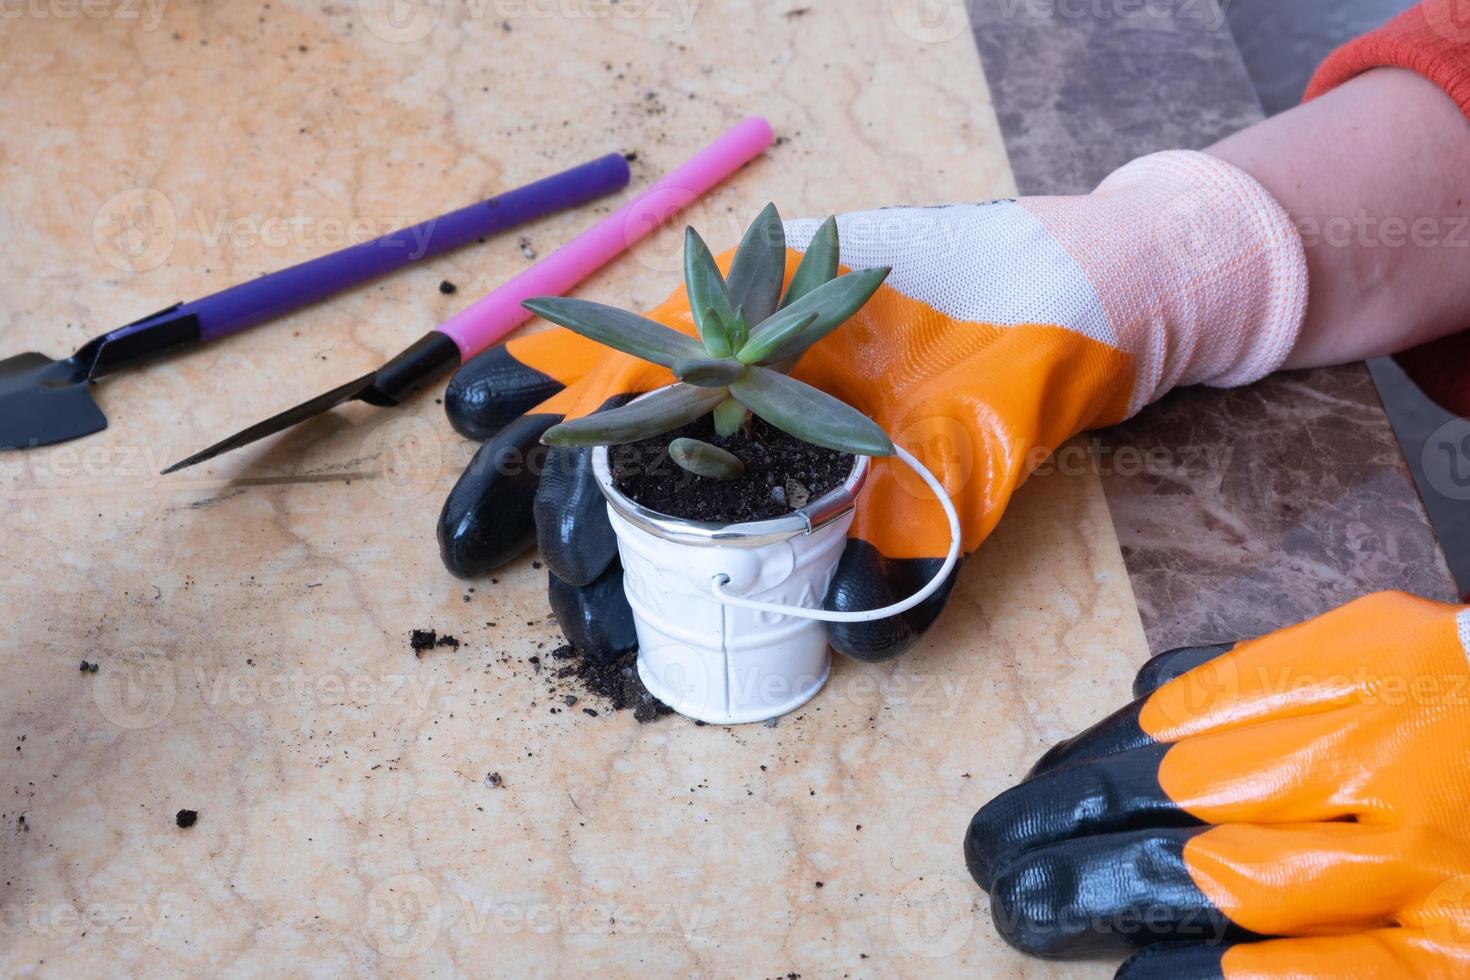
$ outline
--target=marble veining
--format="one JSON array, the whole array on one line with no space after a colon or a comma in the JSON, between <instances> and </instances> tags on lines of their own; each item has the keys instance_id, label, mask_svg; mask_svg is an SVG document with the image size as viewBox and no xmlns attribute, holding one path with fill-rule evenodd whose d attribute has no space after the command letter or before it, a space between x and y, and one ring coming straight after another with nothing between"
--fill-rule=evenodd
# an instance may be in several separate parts
<instances>
[{"instance_id":1,"label":"marble veining","mask_svg":"<svg viewBox=\"0 0 1470 980\"><path fill-rule=\"evenodd\" d=\"M358 375L606 210L611 202L526 228L98 388L112 427L88 441L0 458L3 758L0 762L0 971L7 975L501 975L625 974L1106 977L1111 964L1028 961L1002 945L961 859L960 840L973 809L1023 772L1046 746L1121 703L1146 644L1098 479L1036 479L983 552L968 565L942 623L910 657L886 667L839 663L825 692L775 727L721 728L670 718L639 726L627 712L590 715L548 692L546 657L558 641L533 555L476 584L450 579L435 554L433 517L472 446L453 436L431 391L391 414L353 405L272 441L165 480L157 469L239 425ZM768 114L782 142L690 214L714 246L727 246L766 199L791 213L1006 196L1015 188L969 31L891 3L858 17L845 5L759 2L309 4L164 4L155 19L55 15L62 5L33 5L0 28L0 207L8 246L0 256L0 350L65 352L104 327L498 191L612 149L635 153L635 180L644 183L746 113ZM626 306L655 303L677 281L679 235L670 231L592 279L582 294ZM461 646L410 652L411 628L454 634ZM178 809L200 812L193 828L175 826Z\"/></svg>"}]
</instances>

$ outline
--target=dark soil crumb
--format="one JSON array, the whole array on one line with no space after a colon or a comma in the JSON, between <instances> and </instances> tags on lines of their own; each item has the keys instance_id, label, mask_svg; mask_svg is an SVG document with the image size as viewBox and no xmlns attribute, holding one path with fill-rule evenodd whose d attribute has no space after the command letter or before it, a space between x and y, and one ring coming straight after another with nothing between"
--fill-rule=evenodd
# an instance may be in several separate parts
<instances>
[{"instance_id":1,"label":"dark soil crumb","mask_svg":"<svg viewBox=\"0 0 1470 980\"><path fill-rule=\"evenodd\" d=\"M180 809L176 815L176 823L179 828L186 829L194 826L197 821L199 815L197 811L186 809Z\"/></svg>"},{"instance_id":2,"label":"dark soil crumb","mask_svg":"<svg viewBox=\"0 0 1470 980\"><path fill-rule=\"evenodd\" d=\"M457 293L457 286L452 282L448 280L443 280L439 285L438 289L441 294L450 295Z\"/></svg>"},{"instance_id":3,"label":"dark soil crumb","mask_svg":"<svg viewBox=\"0 0 1470 980\"><path fill-rule=\"evenodd\" d=\"M736 523L777 517L799 507L842 484L853 467L852 455L810 445L755 417L745 429L728 438L714 435L712 418L707 416L668 434L612 448L610 455L615 486L628 497L660 513L682 518L722 523ZM737 480L721 481L696 476L680 468L667 454L668 443L679 437L697 438L730 451L745 463L745 473Z\"/></svg>"},{"instance_id":4,"label":"dark soil crumb","mask_svg":"<svg viewBox=\"0 0 1470 980\"><path fill-rule=\"evenodd\" d=\"M488 772L485 778L485 785L489 788L494 789L503 788L505 784L502 776L497 772Z\"/></svg>"},{"instance_id":5,"label":"dark soil crumb","mask_svg":"<svg viewBox=\"0 0 1470 980\"><path fill-rule=\"evenodd\" d=\"M604 701L607 710L616 711L632 709L636 721L647 723L674 711L647 691L636 671L636 651L629 652L609 663L601 664L581 654L569 643L550 651L550 658L561 663L548 672L553 694L563 695L563 700L569 707L579 702L582 696L594 697ZM581 695L565 694L563 687L568 683L575 684ZM589 707L583 707L581 712L590 717L599 717L599 712Z\"/></svg>"},{"instance_id":6,"label":"dark soil crumb","mask_svg":"<svg viewBox=\"0 0 1470 980\"><path fill-rule=\"evenodd\" d=\"M83 659L80 664L80 671L86 673L92 673L94 674L98 672L99 666L97 663L90 663Z\"/></svg>"},{"instance_id":7,"label":"dark soil crumb","mask_svg":"<svg viewBox=\"0 0 1470 980\"><path fill-rule=\"evenodd\" d=\"M632 163L637 161L638 157L637 151L624 152L623 156L626 162Z\"/></svg>"},{"instance_id":8,"label":"dark soil crumb","mask_svg":"<svg viewBox=\"0 0 1470 980\"><path fill-rule=\"evenodd\" d=\"M435 647L447 647L457 650L461 644L457 638L447 634L440 637L434 629L412 629L410 639L410 646L416 656L421 658L424 652Z\"/></svg>"}]
</instances>

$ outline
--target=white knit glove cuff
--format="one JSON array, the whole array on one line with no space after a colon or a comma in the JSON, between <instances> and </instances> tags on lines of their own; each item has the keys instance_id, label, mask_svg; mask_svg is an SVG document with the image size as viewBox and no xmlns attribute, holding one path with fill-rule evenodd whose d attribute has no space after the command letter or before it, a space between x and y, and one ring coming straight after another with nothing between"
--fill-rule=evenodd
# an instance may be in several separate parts
<instances>
[{"instance_id":1,"label":"white knit glove cuff","mask_svg":"<svg viewBox=\"0 0 1470 980\"><path fill-rule=\"evenodd\" d=\"M1308 293L1307 268L1300 236L1288 213L1259 182L1239 168L1201 152L1170 151L1139 158L1114 172L1087 198L1031 198L1022 201L1078 263L1094 287L1123 348L1134 356L1138 371L1130 414L1179 385L1202 384L1224 387L1248 384L1278 370L1294 346L1304 318Z\"/></svg>"}]
</instances>

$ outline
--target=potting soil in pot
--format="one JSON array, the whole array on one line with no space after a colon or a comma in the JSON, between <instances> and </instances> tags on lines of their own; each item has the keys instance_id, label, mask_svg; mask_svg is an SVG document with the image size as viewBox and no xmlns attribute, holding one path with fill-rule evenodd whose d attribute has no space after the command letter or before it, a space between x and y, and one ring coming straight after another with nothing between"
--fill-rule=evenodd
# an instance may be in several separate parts
<instances>
[{"instance_id":1,"label":"potting soil in pot","mask_svg":"<svg viewBox=\"0 0 1470 980\"><path fill-rule=\"evenodd\" d=\"M841 485L852 470L853 455L808 444L755 417L732 437L717 437L709 415L672 432L634 443L611 447L609 457L614 484L620 492L645 507L673 517L720 523L737 523L777 517L802 506ZM667 453L670 442L681 437L697 438L733 453L746 465L744 475L734 480L717 480L696 476L678 466Z\"/></svg>"}]
</instances>

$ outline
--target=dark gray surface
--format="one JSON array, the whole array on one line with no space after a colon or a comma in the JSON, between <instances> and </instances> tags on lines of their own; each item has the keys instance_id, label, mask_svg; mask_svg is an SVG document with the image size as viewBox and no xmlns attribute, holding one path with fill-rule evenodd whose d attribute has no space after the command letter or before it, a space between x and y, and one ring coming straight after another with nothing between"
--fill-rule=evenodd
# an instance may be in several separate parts
<instances>
[{"instance_id":1,"label":"dark gray surface","mask_svg":"<svg viewBox=\"0 0 1470 980\"><path fill-rule=\"evenodd\" d=\"M1099 449L1115 459L1118 447L1166 451L1184 473L1102 465L1100 471L1150 645L1156 651L1191 643L1244 638L1309 617L1366 592L1396 587L1446 600L1456 591L1366 367L1357 366L1277 376L1244 390L1192 389L1175 393L1123 425L1100 434ZM1211 0L1091 5L972 0L975 35L1019 188L1026 194L1081 193L1130 158L1164 148L1201 148L1264 117L1233 37ZM1203 471L1182 461L1205 458Z\"/></svg>"},{"instance_id":2,"label":"dark gray surface","mask_svg":"<svg viewBox=\"0 0 1470 980\"><path fill-rule=\"evenodd\" d=\"M1368 31L1416 4L1416 0L1232 0L1228 8L1228 21L1259 98L1267 114L1274 114L1298 104L1315 67L1337 46Z\"/></svg>"},{"instance_id":3,"label":"dark gray surface","mask_svg":"<svg viewBox=\"0 0 1470 980\"><path fill-rule=\"evenodd\" d=\"M975 36L1014 171L1023 194L1085 193L1110 171L1139 155L1163 149L1203 147L1263 117L1227 25L1211 0L1151 0L1147 3L1090 4L1041 0L972 0L971 11ZM1134 8L1132 13L1104 13Z\"/></svg>"},{"instance_id":4,"label":"dark gray surface","mask_svg":"<svg viewBox=\"0 0 1470 980\"><path fill-rule=\"evenodd\" d=\"M1383 23L1415 4L1413 0L1272 0L1236 0L1229 6L1228 19L1249 73L1266 111L1273 114L1298 104L1316 66L1338 46ZM1426 477L1421 461L1424 447L1453 416L1426 398L1394 362L1385 359L1369 364L1371 372L1462 595L1470 591L1470 504L1446 495Z\"/></svg>"}]
</instances>

